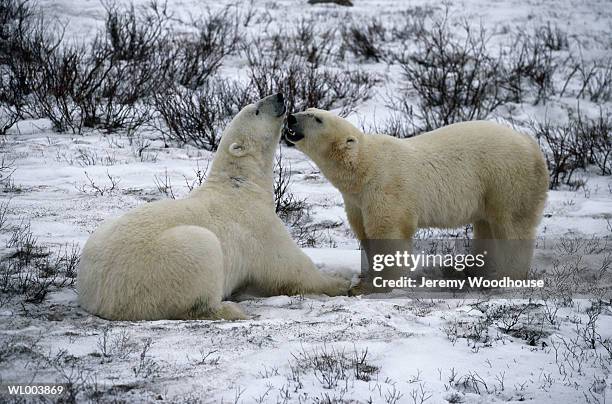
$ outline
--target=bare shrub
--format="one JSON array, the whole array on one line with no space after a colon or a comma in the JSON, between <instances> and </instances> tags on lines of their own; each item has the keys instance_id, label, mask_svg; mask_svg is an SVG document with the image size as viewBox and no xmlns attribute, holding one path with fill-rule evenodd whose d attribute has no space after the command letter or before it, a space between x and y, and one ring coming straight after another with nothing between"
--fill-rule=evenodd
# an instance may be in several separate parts
<instances>
[{"instance_id":1,"label":"bare shrub","mask_svg":"<svg viewBox=\"0 0 612 404\"><path fill-rule=\"evenodd\" d=\"M84 62L84 66L91 66L90 73L84 77L93 77L90 82L85 81L83 87L85 96L76 96L75 99L81 110L81 118L84 126L93 127L99 126L109 131L123 128L132 131L149 121L148 110L139 102L148 98L165 84L164 74L169 68L169 62L160 56L166 40L166 28L169 17L165 8L159 6L157 2L153 2L138 13L133 8L123 9L113 5L107 5L106 30L92 43L89 57Z\"/></svg>"},{"instance_id":2,"label":"bare shrub","mask_svg":"<svg viewBox=\"0 0 612 404\"><path fill-rule=\"evenodd\" d=\"M54 370L59 381L65 384L66 388L61 398L61 402L73 403L85 400L99 401L103 393L99 388L96 375L82 359L69 354L67 350L61 349L55 355L48 352L41 352L40 348L36 353L36 367L41 368L50 367Z\"/></svg>"},{"instance_id":3,"label":"bare shrub","mask_svg":"<svg viewBox=\"0 0 612 404\"><path fill-rule=\"evenodd\" d=\"M7 131L12 127L19 121L19 117L11 108L7 108L6 105L0 105L0 136L6 135Z\"/></svg>"},{"instance_id":4,"label":"bare shrub","mask_svg":"<svg viewBox=\"0 0 612 404\"><path fill-rule=\"evenodd\" d=\"M455 382L454 386L460 389L465 392L475 393L479 395L482 394L490 394L493 390L488 386L486 382L477 372L473 371L469 371L468 373L461 377Z\"/></svg>"},{"instance_id":5,"label":"bare shrub","mask_svg":"<svg viewBox=\"0 0 612 404\"><path fill-rule=\"evenodd\" d=\"M253 48L249 54L249 72L252 83L258 92L260 98L275 92L281 92L286 96L288 110L294 111L312 107L326 109L341 108L341 115L345 115L353 109L359 101L366 99L369 95L369 89L374 85L374 78L369 74L359 71L348 70L344 71L331 68L319 68L315 64L307 63L295 56L279 57L265 55L260 48Z\"/></svg>"},{"instance_id":6,"label":"bare shrub","mask_svg":"<svg viewBox=\"0 0 612 404\"><path fill-rule=\"evenodd\" d=\"M22 24L33 16L33 12L29 5L27 0L0 0L0 56L2 57L1 61L5 63L5 58L9 57L13 38L12 37L15 33L17 31L23 28Z\"/></svg>"},{"instance_id":7,"label":"bare shrub","mask_svg":"<svg viewBox=\"0 0 612 404\"><path fill-rule=\"evenodd\" d=\"M0 232L5 230L5 226L7 223L8 215L10 212L9 208L10 206L10 200L0 202Z\"/></svg>"},{"instance_id":8,"label":"bare shrub","mask_svg":"<svg viewBox=\"0 0 612 404\"><path fill-rule=\"evenodd\" d=\"M356 57L376 62L380 61L385 57L382 45L385 41L386 30L380 20L372 19L366 23L354 23L342 26L342 46Z\"/></svg>"},{"instance_id":9,"label":"bare shrub","mask_svg":"<svg viewBox=\"0 0 612 404\"><path fill-rule=\"evenodd\" d=\"M333 60L334 30L316 31L314 21L301 19L291 36L286 37L281 33L273 34L265 38L259 37L245 47L249 68L250 83L246 84L238 82L211 80L209 73L192 75L197 82L188 83L179 78L178 84L154 95L154 106L163 124L158 127L167 139L190 144L210 150L215 150L220 139L220 133L229 121L244 105L275 92L282 91L287 100L289 111L313 106L328 109L341 105L347 113L358 101L367 97L369 89L373 84L373 79L370 75L356 71L342 71L338 69L322 67ZM221 34L223 44L229 35L238 43L233 34ZM237 20L232 20L233 27L238 27ZM322 41L319 46L320 38L329 39Z\"/></svg>"},{"instance_id":10,"label":"bare shrub","mask_svg":"<svg viewBox=\"0 0 612 404\"><path fill-rule=\"evenodd\" d=\"M300 18L297 23L293 28L293 31L285 32L284 29L271 36L270 41L272 45L279 52L293 53L313 64L317 66L324 66L333 64L336 57L337 45L337 29L333 28L322 28L316 19L310 18Z\"/></svg>"},{"instance_id":11,"label":"bare shrub","mask_svg":"<svg viewBox=\"0 0 612 404\"><path fill-rule=\"evenodd\" d=\"M609 102L612 98L612 59L608 59L604 61L595 61L586 74L581 69L581 73L583 84L583 90L580 92L586 92L592 102Z\"/></svg>"},{"instance_id":12,"label":"bare shrub","mask_svg":"<svg viewBox=\"0 0 612 404\"><path fill-rule=\"evenodd\" d=\"M433 129L456 122L488 118L498 107L510 101L522 103L531 88L535 90L534 104L545 103L555 92L553 79L558 67L552 52L568 48L567 35L560 29L549 24L529 32L525 30L518 33L507 50L499 55L490 54L489 38L482 25L474 27L465 22L456 27L449 22L448 11L443 19L434 19L430 27L425 23L426 17L422 18L417 28L408 31L417 49L414 53L406 51L395 58L402 69L407 86L402 94L389 96L389 106L401 113L402 118L390 122L390 132L405 136L406 132L398 129L413 123L415 119L421 122L419 130L410 132L416 132ZM412 92L417 95L419 101L414 106L406 100Z\"/></svg>"},{"instance_id":13,"label":"bare shrub","mask_svg":"<svg viewBox=\"0 0 612 404\"><path fill-rule=\"evenodd\" d=\"M48 293L59 288L73 285L76 278L76 272L79 259L79 250L76 245L68 246L61 246L54 250L40 245L37 239L32 233L28 222L23 221L13 228L13 232L6 246L11 251L0 260L0 294L9 299L20 296L24 302L39 303L44 300Z\"/></svg>"},{"instance_id":14,"label":"bare shrub","mask_svg":"<svg viewBox=\"0 0 612 404\"><path fill-rule=\"evenodd\" d=\"M10 49L13 56L7 68L8 74L1 74L3 83L8 83L15 94L3 92L0 101L3 133L7 130L22 113L24 99L28 99L27 115L49 118L57 130L81 133L83 127L98 127L110 131L125 129L130 133L151 119L148 106L154 94L165 93L164 89L175 81L191 89L202 86L219 67L223 57L237 49L239 45L241 28L249 17L231 7L212 13L192 23L195 34L179 35L169 29L170 16L165 4L151 2L148 6L139 8L119 6L111 1L104 3L106 14L104 30L100 31L91 43L66 43L62 34L63 30L55 24L48 29L49 22L41 20L28 21L17 33L18 38L2 48Z\"/></svg>"},{"instance_id":15,"label":"bare shrub","mask_svg":"<svg viewBox=\"0 0 612 404\"><path fill-rule=\"evenodd\" d=\"M599 168L601 175L608 175L612 174L612 115L601 110L598 118L593 119L589 119L579 114L575 121L576 130L580 145L578 152L583 153L579 157L588 164L593 164Z\"/></svg>"},{"instance_id":16,"label":"bare shrub","mask_svg":"<svg viewBox=\"0 0 612 404\"><path fill-rule=\"evenodd\" d=\"M208 11L207 15L195 21L191 25L196 31L195 35L178 35L172 42L170 53L167 57L173 61L170 77L177 83L189 89L195 89L205 84L217 71L221 65L224 58L238 49L242 40L242 30L245 20L242 14L238 12L237 6L227 6L215 12Z\"/></svg>"},{"instance_id":17,"label":"bare shrub","mask_svg":"<svg viewBox=\"0 0 612 404\"><path fill-rule=\"evenodd\" d=\"M26 98L31 91L31 87L28 78L19 61L30 58L22 45L22 40L28 35L35 21L34 13L27 0L0 0L0 135L4 135L23 115L23 110L26 103Z\"/></svg>"},{"instance_id":18,"label":"bare shrub","mask_svg":"<svg viewBox=\"0 0 612 404\"><path fill-rule=\"evenodd\" d=\"M567 124L554 124L550 121L538 122L531 121L528 125L543 148L546 156L551 180L550 185L551 189L555 189L561 184L572 185L572 177L575 170L586 167L591 164L597 165L602 175L610 174L612 169L612 141L610 135L612 131L612 121L609 114L600 111L599 117L595 119L590 119L579 113L575 116L570 115Z\"/></svg>"},{"instance_id":19,"label":"bare shrub","mask_svg":"<svg viewBox=\"0 0 612 404\"><path fill-rule=\"evenodd\" d=\"M405 114L413 113L422 123L422 130L429 130L460 121L484 119L507 100L501 89L502 71L501 58L489 56L486 49L488 40L483 26L473 28L466 23L461 24L461 37L454 34L455 29L446 18L434 21L431 29L424 32L416 38L417 51L413 53L405 53L397 58L407 83L406 91L399 96L390 96L390 103L393 108ZM418 97L418 103L413 111L407 111L408 104L403 101L412 90Z\"/></svg>"},{"instance_id":20,"label":"bare shrub","mask_svg":"<svg viewBox=\"0 0 612 404\"><path fill-rule=\"evenodd\" d=\"M62 37L50 39L44 31L40 31L25 40L24 45L35 58L31 61L24 61L23 68L26 72L32 88L32 101L29 105L28 114L37 117L47 117L53 124L56 131L64 131L71 130L75 133L80 132L82 126L77 105L71 96L81 90L78 80L79 70L82 66L85 50L79 46L60 48Z\"/></svg>"},{"instance_id":21,"label":"bare shrub","mask_svg":"<svg viewBox=\"0 0 612 404\"><path fill-rule=\"evenodd\" d=\"M297 198L290 188L292 175L291 166L283 163L282 151L277 155L274 168L274 177L273 190L275 209L276 213L285 224L296 243L302 247L314 247L320 244L321 239L318 226L312 222L310 211L310 207L305 199Z\"/></svg>"},{"instance_id":22,"label":"bare shrub","mask_svg":"<svg viewBox=\"0 0 612 404\"><path fill-rule=\"evenodd\" d=\"M13 75L2 73L2 67L0 67L0 87L2 90L0 93L0 136L6 135L7 131L15 125L22 118L19 112L22 102L22 95L18 86L15 82Z\"/></svg>"},{"instance_id":23,"label":"bare shrub","mask_svg":"<svg viewBox=\"0 0 612 404\"><path fill-rule=\"evenodd\" d=\"M163 176L154 175L154 181L155 185L159 193L164 195L168 198L172 199L176 199L176 195L175 195L171 180L166 169Z\"/></svg>"},{"instance_id":24,"label":"bare shrub","mask_svg":"<svg viewBox=\"0 0 612 404\"><path fill-rule=\"evenodd\" d=\"M585 345L590 349L596 349L597 341L600 336L598 332L598 325L599 317L602 312L602 304L600 301L592 300L590 303L590 307L586 309L587 319L586 323L581 327L577 325L576 332L582 339Z\"/></svg>"},{"instance_id":25,"label":"bare shrub","mask_svg":"<svg viewBox=\"0 0 612 404\"><path fill-rule=\"evenodd\" d=\"M423 6L413 6L407 9L399 11L399 22L394 23L390 29L390 33L392 41L411 41L423 34L426 28L426 21L433 16L435 9L429 5Z\"/></svg>"},{"instance_id":26,"label":"bare shrub","mask_svg":"<svg viewBox=\"0 0 612 404\"><path fill-rule=\"evenodd\" d=\"M569 125L556 125L549 121L543 122L531 122L529 125L536 138L544 150L550 175L550 189L556 189L562 183L568 184L571 180L574 171L579 168L582 162L578 160L576 153L577 147L577 142L573 128Z\"/></svg>"},{"instance_id":27,"label":"bare shrub","mask_svg":"<svg viewBox=\"0 0 612 404\"><path fill-rule=\"evenodd\" d=\"M350 7L354 6L351 0L308 0L308 4L335 4L341 6L345 6Z\"/></svg>"},{"instance_id":28,"label":"bare shrub","mask_svg":"<svg viewBox=\"0 0 612 404\"><path fill-rule=\"evenodd\" d=\"M484 316L471 320L458 320L454 319L443 326L441 329L454 346L459 338L465 338L469 346L473 349L478 349L479 346L491 346L491 339L489 335L489 327L492 323L492 321L488 316Z\"/></svg>"},{"instance_id":29,"label":"bare shrub","mask_svg":"<svg viewBox=\"0 0 612 404\"><path fill-rule=\"evenodd\" d=\"M538 42L542 43L549 49L553 51L557 51L566 50L569 48L569 44L568 37L567 33L560 28L555 24L554 28L549 21L545 26L538 27L535 31L535 36Z\"/></svg>"},{"instance_id":30,"label":"bare shrub","mask_svg":"<svg viewBox=\"0 0 612 404\"><path fill-rule=\"evenodd\" d=\"M206 161L206 167L201 168L198 161L196 167L194 170L194 178L190 180L185 175L184 178L186 186L190 192L199 187L202 186L206 179L208 167L211 161Z\"/></svg>"},{"instance_id":31,"label":"bare shrub","mask_svg":"<svg viewBox=\"0 0 612 404\"><path fill-rule=\"evenodd\" d=\"M115 59L124 61L135 60L145 62L153 57L159 50L160 43L167 38L167 24L169 17L166 5L152 2L149 8L142 9L142 13L137 13L132 3L128 8L120 7L113 1L104 1L103 4L106 11L105 30L106 40Z\"/></svg>"},{"instance_id":32,"label":"bare shrub","mask_svg":"<svg viewBox=\"0 0 612 404\"><path fill-rule=\"evenodd\" d=\"M302 20L295 32L284 33L284 38L280 33L269 38L261 37L252 40L245 49L251 83L260 98L272 93L281 91L285 96L288 110L293 111L313 107L325 109L341 108L343 116L351 111L359 101L366 99L376 79L371 74L346 68L332 67L333 57L332 53L335 36L332 30L317 32L314 22ZM318 46L319 42L326 45Z\"/></svg>"},{"instance_id":33,"label":"bare shrub","mask_svg":"<svg viewBox=\"0 0 612 404\"><path fill-rule=\"evenodd\" d=\"M375 374L379 371L378 367L370 363L368 359L368 351L354 349L352 353L323 346L310 351L303 349L296 353L292 353L293 358L290 364L293 373L298 374L302 374L313 373L315 377L325 389L335 389L341 381L343 383L349 380L357 380L370 381Z\"/></svg>"},{"instance_id":34,"label":"bare shrub","mask_svg":"<svg viewBox=\"0 0 612 404\"><path fill-rule=\"evenodd\" d=\"M159 194L171 199L176 199L179 195L175 192L171 177L169 174L167 169L165 169L163 175L154 175L153 182ZM183 175L186 186L189 192L200 186L204 183L206 176L206 172L208 165L202 170L198 163L194 171L195 178L190 179Z\"/></svg>"},{"instance_id":35,"label":"bare shrub","mask_svg":"<svg viewBox=\"0 0 612 404\"><path fill-rule=\"evenodd\" d=\"M579 98L588 96L591 102L606 102L612 100L612 59L597 59L590 61L586 61L580 52L580 58L574 55L570 55L568 62L571 67L570 71L567 75L563 88L560 95L564 94L568 86L573 81L577 81L579 88L576 97Z\"/></svg>"},{"instance_id":36,"label":"bare shrub","mask_svg":"<svg viewBox=\"0 0 612 404\"><path fill-rule=\"evenodd\" d=\"M45 22L26 1L7 2L0 5L2 19L0 45L0 98L1 128L4 133L19 119L27 115L31 102L30 98L35 86L35 78L41 62L56 48L61 41L62 31L61 27L57 28L58 35L53 36L45 33Z\"/></svg>"},{"instance_id":37,"label":"bare shrub","mask_svg":"<svg viewBox=\"0 0 612 404\"><path fill-rule=\"evenodd\" d=\"M419 383L418 385L419 387L414 389L410 392L410 396L412 400L413 404L422 404L428 400L432 397L432 391L429 391L425 389L425 383Z\"/></svg>"},{"instance_id":38,"label":"bare shrub","mask_svg":"<svg viewBox=\"0 0 612 404\"><path fill-rule=\"evenodd\" d=\"M161 366L153 359L152 359L149 352L153 343L152 338L144 338L143 343L142 350L139 355L139 359L132 368L132 371L135 377L144 379L151 378L156 376L160 374Z\"/></svg>"},{"instance_id":39,"label":"bare shrub","mask_svg":"<svg viewBox=\"0 0 612 404\"><path fill-rule=\"evenodd\" d=\"M275 211L283 221L290 221L291 217L294 216L299 215L299 211L305 210L307 208L305 199L298 199L290 190L292 174L290 163L288 166L283 164L282 149L276 157L274 170L275 174L273 188L275 207Z\"/></svg>"},{"instance_id":40,"label":"bare shrub","mask_svg":"<svg viewBox=\"0 0 612 404\"><path fill-rule=\"evenodd\" d=\"M10 185L12 176L15 171L14 165L14 161L6 159L4 156L0 160L0 185L5 186Z\"/></svg>"},{"instance_id":41,"label":"bare shrub","mask_svg":"<svg viewBox=\"0 0 612 404\"><path fill-rule=\"evenodd\" d=\"M412 110L414 109L409 105L407 100L396 100L396 104L402 112L394 111L388 117L381 121L376 122L367 127L362 125L362 131L369 133L386 134L400 139L412 137L421 133L421 129L416 125Z\"/></svg>"},{"instance_id":42,"label":"bare shrub","mask_svg":"<svg viewBox=\"0 0 612 404\"><path fill-rule=\"evenodd\" d=\"M506 78L503 84L509 91L512 96L512 101L520 103L524 100L526 86L535 88L536 94L533 104L545 103L551 95L555 93L553 77L558 68L552 53L557 45L548 35L546 29L536 29L533 34L526 31L519 32L515 37L508 51L504 74Z\"/></svg>"},{"instance_id":43,"label":"bare shrub","mask_svg":"<svg viewBox=\"0 0 612 404\"><path fill-rule=\"evenodd\" d=\"M94 179L85 171L84 174L88 182L75 186L77 190L83 193L92 195L97 196L102 196L110 194L117 191L120 180L117 176L112 176L107 170L106 174L107 182L102 183Z\"/></svg>"},{"instance_id":44,"label":"bare shrub","mask_svg":"<svg viewBox=\"0 0 612 404\"><path fill-rule=\"evenodd\" d=\"M97 347L98 349L97 354L106 360L111 360L115 357L121 359L127 359L132 353L136 352L136 344L132 342L131 338L126 330L114 331L109 324L101 330L101 334L97 342Z\"/></svg>"},{"instance_id":45,"label":"bare shrub","mask_svg":"<svg viewBox=\"0 0 612 404\"><path fill-rule=\"evenodd\" d=\"M107 5L106 31L100 32L90 44L66 44L61 36L51 36L47 30L30 35L25 42L29 52L38 56L31 62L25 62L25 68L31 70L34 97L31 115L48 117L58 131L71 131L79 134L83 127L99 127L109 131L120 129L134 130L148 121L148 112L139 101L149 96L162 85L167 63L156 56L158 49L162 46L163 30L167 17L153 4L139 15L133 8L126 10Z\"/></svg>"},{"instance_id":46,"label":"bare shrub","mask_svg":"<svg viewBox=\"0 0 612 404\"><path fill-rule=\"evenodd\" d=\"M520 304L508 303L510 304L492 305L490 306L486 313L487 317L491 319L490 322L495 322L500 329L505 333L510 333L519 329L524 326L525 317L529 310L533 308L533 304Z\"/></svg>"},{"instance_id":47,"label":"bare shrub","mask_svg":"<svg viewBox=\"0 0 612 404\"><path fill-rule=\"evenodd\" d=\"M211 81L196 90L185 89L177 86L169 89L164 93L157 93L154 97L154 107L163 124L157 128L167 139L183 144L191 144L212 151L217 149L222 131L236 113L245 105L253 101L253 96L250 88L239 82L221 81Z\"/></svg>"},{"instance_id":48,"label":"bare shrub","mask_svg":"<svg viewBox=\"0 0 612 404\"><path fill-rule=\"evenodd\" d=\"M132 135L129 139L130 145L132 150L132 154L142 162L156 162L158 157L158 153L151 150L151 142L147 139L141 135Z\"/></svg>"},{"instance_id":49,"label":"bare shrub","mask_svg":"<svg viewBox=\"0 0 612 404\"><path fill-rule=\"evenodd\" d=\"M101 65L99 69L94 70L91 75L101 74L102 76L92 81L90 86L85 86L87 96L75 98L80 107L84 126L94 127L99 126L107 130L126 129L130 132L149 121L148 109L141 103L165 85L165 74L170 68L170 62L162 57L167 41L167 28L169 16L165 7L154 1L146 8L140 9L138 13L131 7L127 9L117 7L111 3L107 4L106 29L91 45L91 53L85 64ZM99 63L100 58L106 61Z\"/></svg>"}]
</instances>

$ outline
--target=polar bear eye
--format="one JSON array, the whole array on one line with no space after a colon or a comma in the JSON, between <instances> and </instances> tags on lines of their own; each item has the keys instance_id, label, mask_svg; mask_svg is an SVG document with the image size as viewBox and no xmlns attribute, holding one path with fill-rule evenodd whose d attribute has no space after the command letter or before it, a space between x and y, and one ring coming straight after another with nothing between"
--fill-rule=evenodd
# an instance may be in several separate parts
<instances>
[{"instance_id":1,"label":"polar bear eye","mask_svg":"<svg viewBox=\"0 0 612 404\"><path fill-rule=\"evenodd\" d=\"M322 120L320 118L316 117L315 118L316 122L321 123L322 123Z\"/></svg>"},{"instance_id":2,"label":"polar bear eye","mask_svg":"<svg viewBox=\"0 0 612 404\"><path fill-rule=\"evenodd\" d=\"M255 115L259 115L259 111L258 108L255 112Z\"/></svg>"}]
</instances>

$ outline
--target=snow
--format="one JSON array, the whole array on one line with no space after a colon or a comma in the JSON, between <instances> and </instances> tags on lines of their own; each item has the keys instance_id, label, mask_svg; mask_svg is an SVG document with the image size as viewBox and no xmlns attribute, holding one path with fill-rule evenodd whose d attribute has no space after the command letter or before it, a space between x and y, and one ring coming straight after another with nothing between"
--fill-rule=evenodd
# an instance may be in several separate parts
<instances>
[{"instance_id":1,"label":"snow","mask_svg":"<svg viewBox=\"0 0 612 404\"><path fill-rule=\"evenodd\" d=\"M531 401L537 403L603 402L612 395L611 360L602 349L587 349L582 342L567 345L588 322L588 300L559 308L556 324L542 322L542 337L531 346L526 337L501 330L498 321L485 326L487 338L465 338L486 316L476 301L464 300L409 299L402 296L352 297L299 296L239 297L239 303L252 319L238 322L174 321L108 322L80 310L75 290L65 287L49 295L42 305L0 303L0 378L3 382L28 381L66 381L67 368L76 383L80 373L90 386L93 379L104 400L183 402L317 402L326 398L357 402L384 402L417 403L422 388L428 403L460 402L467 403ZM23 220L31 222L31 231L42 245L84 244L91 232L104 220L152 200L163 198L154 180L168 175L177 198L186 196L196 168L205 168L213 154L190 147L165 147L152 132L144 130L138 135L152 143L142 160L124 133L108 134L93 130L81 136L55 133L48 119L20 121L4 139L1 151L6 159L15 161L14 191L1 193L0 198L9 203L7 222L16 224ZM471 17L497 32L493 41L504 41L503 30L551 21L582 41L588 57L610 56L610 32L612 12L607 1L543 0L526 2L513 0L465 0L451 4L453 17ZM310 205L313 223L340 223L324 229L321 244L304 250L322 271L354 279L360 271L360 254L344 213L341 194L328 183L312 162L297 150L282 146L283 159L294 172L291 190ZM586 180L585 187L575 191L564 188L550 193L537 237L556 239L563 236L610 237L612 232L612 179L586 170L577 174ZM383 21L397 21L398 11L431 2L413 1L354 0L357 6L347 9L327 5L305 6L303 1L252 2L256 10L269 12L274 20L293 24L300 15L313 14L332 25L334 18L364 18L376 10ZM334 388L325 388L320 375L298 360L301 354L343 352L349 357L367 349L368 362L379 369L367 381L348 376ZM45 14L68 22L65 35L76 40L89 39L103 22L103 7L99 1L39 0ZM389 116L384 102L385 86L398 86L398 70L379 63L365 66L386 79L375 89L373 97L359 105L349 118L355 124L366 127ZM533 117L566 120L568 107L575 108L576 99L554 99L544 106L518 105L512 116L518 120ZM230 3L189 0L168 0L168 8L182 19ZM602 338L612 338L612 311L604 305L597 326ZM109 175L119 180L118 189L96 196L85 173L97 184L110 187ZM223 66L226 75L239 74L244 61L232 56ZM581 100L581 111L595 116L601 106ZM453 340L448 324L459 324L459 337ZM96 164L84 163L81 150L87 150ZM541 302L529 311L535 317L543 315ZM142 350L148 337L153 342L143 361ZM101 351L105 334L108 338L108 357ZM502 306L509 301L491 300L488 306ZM3 230L0 240L6 241L11 233ZM23 348L6 351L13 343ZM137 0L135 5L145 5L149 0ZM496 118L506 120L503 109ZM513 301L517 306L528 301Z\"/></svg>"}]
</instances>

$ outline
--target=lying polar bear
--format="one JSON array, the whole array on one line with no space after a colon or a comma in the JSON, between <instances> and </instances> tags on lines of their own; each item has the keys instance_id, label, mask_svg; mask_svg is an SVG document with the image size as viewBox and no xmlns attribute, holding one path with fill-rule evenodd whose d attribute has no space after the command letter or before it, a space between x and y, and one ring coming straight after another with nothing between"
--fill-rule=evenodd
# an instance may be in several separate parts
<instances>
[{"instance_id":1,"label":"lying polar bear","mask_svg":"<svg viewBox=\"0 0 612 404\"><path fill-rule=\"evenodd\" d=\"M90 237L83 250L78 270L77 287L80 304L88 311L107 319L120 320L190 319L205 318L234 320L248 318L236 303L222 302L238 288L248 284L268 294L323 293L332 296L346 293L350 283L320 273L309 259L292 240L281 220L275 214L273 196L273 163L275 151L279 141L285 108L282 94L277 94L245 107L232 121L224 132L207 181L186 199L158 201L141 206L119 218L103 224Z\"/></svg>"},{"instance_id":2,"label":"lying polar bear","mask_svg":"<svg viewBox=\"0 0 612 404\"><path fill-rule=\"evenodd\" d=\"M359 240L411 239L417 229L426 227L455 228L470 223L474 225L475 239L520 240L518 244L510 242L498 243L511 255L513 247L520 246L526 258L518 267L496 267L496 277L508 275L523 279L527 274L537 227L544 207L548 188L548 173L545 158L534 140L507 127L492 122L478 121L453 124L409 139L399 139L385 135L366 135L347 121L329 112L315 109L288 116L289 134L286 138L314 161L325 176L342 194L349 223ZM500 251L497 262L501 265L505 259Z\"/></svg>"}]
</instances>

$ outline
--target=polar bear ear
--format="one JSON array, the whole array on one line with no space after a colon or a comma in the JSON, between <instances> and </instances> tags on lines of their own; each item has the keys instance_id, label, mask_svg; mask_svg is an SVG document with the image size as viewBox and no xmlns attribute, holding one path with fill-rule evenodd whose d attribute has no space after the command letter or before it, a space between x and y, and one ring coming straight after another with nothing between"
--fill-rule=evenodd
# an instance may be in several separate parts
<instances>
[{"instance_id":1,"label":"polar bear ear","mask_svg":"<svg viewBox=\"0 0 612 404\"><path fill-rule=\"evenodd\" d=\"M241 157L245 155L246 153L244 146L238 143L233 143L229 146L229 150L228 150L230 154L236 157Z\"/></svg>"}]
</instances>

